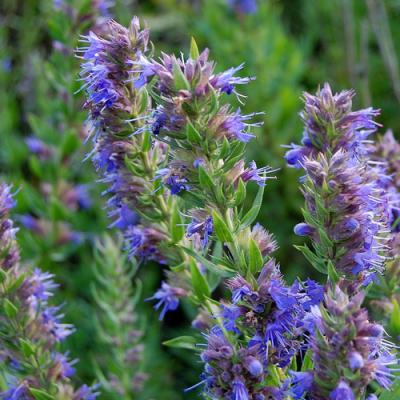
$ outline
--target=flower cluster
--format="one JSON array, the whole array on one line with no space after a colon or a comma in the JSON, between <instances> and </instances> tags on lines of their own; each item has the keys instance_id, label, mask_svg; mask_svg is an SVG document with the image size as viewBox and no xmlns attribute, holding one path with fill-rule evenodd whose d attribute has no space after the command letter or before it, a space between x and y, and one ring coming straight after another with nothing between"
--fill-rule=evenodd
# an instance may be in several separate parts
<instances>
[{"instance_id":1,"label":"flower cluster","mask_svg":"<svg viewBox=\"0 0 400 400\"><path fill-rule=\"evenodd\" d=\"M161 230L145 218L140 219L136 210L157 220L157 211L152 202L153 193L156 189L153 182L155 171L165 158L166 146L160 143L156 144L152 147L147 139L132 137L136 125L140 125L141 113L147 111L148 106L144 94L136 91L131 82L137 74L134 62L147 51L148 39L148 31L140 29L139 20L134 18L129 30L111 20L106 31L101 37L92 32L84 39L88 45L80 49L84 61L81 74L87 96L85 106L89 111L89 125L93 136L94 146L91 156L96 167L102 173L102 181L108 185L106 193L110 195L108 202L109 214L116 221L110 226L115 226L125 231L128 250L131 256L144 257L162 262L163 257L157 249L158 243L166 238Z\"/></svg>"},{"instance_id":2,"label":"flower cluster","mask_svg":"<svg viewBox=\"0 0 400 400\"><path fill-rule=\"evenodd\" d=\"M205 392L213 399L247 398L251 399L282 398L286 389L277 382L272 386L264 384L275 368L285 369L304 346L304 333L309 329L306 317L313 306L318 305L323 297L323 287L311 280L302 283L296 280L290 287L285 284L273 258L263 268L256 281L251 283L239 275L227 282L232 295L230 303L222 301L217 318L219 324L213 327L207 338L207 349L201 353L202 360L206 363L204 375Z\"/></svg>"},{"instance_id":3,"label":"flower cluster","mask_svg":"<svg viewBox=\"0 0 400 400\"><path fill-rule=\"evenodd\" d=\"M295 234L312 237L316 257L309 253L308 247L302 249L316 268L325 273L328 271L327 263L329 260L340 274L359 279L365 283L369 282L376 272L382 272L386 249L385 240L388 227L387 200L386 192L377 176L382 176L381 172L368 163L368 155L371 151L366 139L377 125L372 118L377 112L371 109L351 111L353 91L345 91L334 95L327 84L314 96L305 93L305 109L302 115L305 125L302 146L291 145L293 148L286 153L286 161L291 165L304 168L306 175L303 179L303 192L306 202L306 208L304 212L305 222L295 226Z\"/></svg>"},{"instance_id":4,"label":"flower cluster","mask_svg":"<svg viewBox=\"0 0 400 400\"><path fill-rule=\"evenodd\" d=\"M385 337L384 328L380 325L369 321L367 310L361 307L364 297L362 292L350 298L338 285L326 294L324 304L321 309L313 308L310 323L315 330L310 340L310 347L313 363L313 370L304 371L299 373L293 373L291 391L295 399L302 399L305 393L309 393L311 399L356 399L366 395L366 389L371 382L376 382L382 389L388 389L395 378L394 374L398 361L393 353L393 348Z\"/></svg>"},{"instance_id":5,"label":"flower cluster","mask_svg":"<svg viewBox=\"0 0 400 400\"><path fill-rule=\"evenodd\" d=\"M375 132L379 125L373 119L380 113L372 108L355 111L352 110L352 102L355 92L351 90L333 94L329 84L326 83L314 96L305 92L303 100L305 104L304 111L300 114L304 124L304 130L301 145L292 144L290 150L286 153L285 158L289 166L300 168L302 167L302 160L304 157L313 158L319 153L325 153L329 151L333 153L339 150L345 150L359 157L368 153L369 146L366 140L371 134Z\"/></svg>"},{"instance_id":6,"label":"flower cluster","mask_svg":"<svg viewBox=\"0 0 400 400\"><path fill-rule=\"evenodd\" d=\"M53 282L53 275L37 269L32 270L19 263L19 251L15 237L16 230L13 226L13 222L9 218L9 213L14 204L10 187L4 184L0 184L0 233L1 237L0 252L1 256L0 265L1 284L0 297L1 309L4 311L0 319L1 342L3 365L7 373L7 390L0 394L3 399L32 399L38 396L52 395L70 385L69 380L75 371L73 366L76 360L69 360L68 353L59 353L57 344L65 340L74 330L73 326L62 322L63 315L60 311L60 307L48 303L57 285ZM76 400L89 400L96 398L95 388L83 387L76 390L71 386L70 390Z\"/></svg>"},{"instance_id":7,"label":"flower cluster","mask_svg":"<svg viewBox=\"0 0 400 400\"><path fill-rule=\"evenodd\" d=\"M377 273L383 274L389 248L387 244L389 227L387 182L390 178L380 162L374 162L372 155L374 148L366 138L375 130L377 125L372 118L378 113L372 109L352 111L351 102L354 92L345 91L334 95L327 84L315 96L305 95L305 111L301 114L305 124L302 146L292 145L292 149L285 154L289 165L303 168L307 174L302 178L302 190L306 205L303 213L305 221L295 227L295 234L311 237L314 253L306 245L299 248L316 269L328 275L327 289L324 305L319 308L313 307L309 316L309 344L313 367L312 371L293 372L291 390L293 397L301 399L306 393L313 399L366 398L368 385L374 381L384 389L388 389L395 378L390 368L398 363L390 344L384 337L383 326L369 322L368 311L361 307L365 296L361 284L369 284Z\"/></svg>"},{"instance_id":8,"label":"flower cluster","mask_svg":"<svg viewBox=\"0 0 400 400\"><path fill-rule=\"evenodd\" d=\"M295 228L295 232L299 235L311 236L318 259L317 263L324 263L320 266L322 270L329 260L333 263L338 272L347 276L358 276L365 282L370 281L376 272L383 272L385 240L382 231L386 228L387 224L386 204L384 200L385 191L372 180L368 165L358 163L347 151L339 150L329 158L321 154L315 159L304 158L303 167L307 174L303 186L303 192L306 202L305 223L298 224Z\"/></svg>"},{"instance_id":9,"label":"flower cluster","mask_svg":"<svg viewBox=\"0 0 400 400\"><path fill-rule=\"evenodd\" d=\"M400 240L398 233L400 232L400 221L398 220L400 216L400 145L394 137L393 132L388 130L373 147L373 158L376 163L383 171L381 175L381 185L387 190L389 213L390 211L390 225L393 235L393 249L399 248L400 243L396 243Z\"/></svg>"}]
</instances>

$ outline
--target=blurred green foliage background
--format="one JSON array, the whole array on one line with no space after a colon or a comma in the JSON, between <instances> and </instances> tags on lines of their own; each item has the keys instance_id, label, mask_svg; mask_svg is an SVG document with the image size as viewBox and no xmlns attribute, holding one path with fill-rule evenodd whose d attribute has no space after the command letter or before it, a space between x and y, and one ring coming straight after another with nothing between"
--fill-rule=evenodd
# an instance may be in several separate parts
<instances>
[{"instance_id":1,"label":"blurred green foliage background","mask_svg":"<svg viewBox=\"0 0 400 400\"><path fill-rule=\"evenodd\" d=\"M24 259L54 273L60 285L59 300L65 303L66 319L76 325L77 331L68 342L74 356L80 359L78 370L80 379L90 381L95 379L95 366L105 349L95 330L96 308L91 289L93 282L93 245L95 239L109 229L100 186L90 161L83 161L89 147L85 145L85 114L78 76L79 62L74 55L80 35L101 27L108 15L126 26L133 15L139 15L151 29L151 37L158 51L177 52L188 49L191 35L201 47L208 47L219 71L244 63L243 74L257 77L243 92L247 97L244 112L263 112L264 125L251 145L248 157L260 164L280 168L276 181L271 181L266 191L260 222L276 235L281 248L277 256L289 281L313 272L292 246L300 241L292 234L293 227L300 219L301 197L298 188L299 173L284 166L282 145L299 140L302 127L298 114L302 106L301 95L304 90L315 91L319 84L329 81L335 90L356 88L355 107L380 107L382 130L390 128L399 133L400 76L398 58L400 54L400 0L259 0L257 13L248 15L237 13L228 6L226 0L119 0L115 1L87 0L1 0L0 5L0 176L17 190L18 205L15 216L21 227L19 237ZM188 329L192 317L190 307L186 306L160 324L150 304L142 301L155 291L162 277L161 266L147 265L140 268L138 277L144 284L137 307L141 326L146 330L144 369L151 375L140 398L184 399L193 397L182 390L198 382L199 371L192 354L162 348L161 342ZM41 148L34 151L26 144L31 136L41 140ZM79 195L80 184L84 186L91 201L85 205ZM108 11L101 7L108 4Z\"/></svg>"}]
</instances>

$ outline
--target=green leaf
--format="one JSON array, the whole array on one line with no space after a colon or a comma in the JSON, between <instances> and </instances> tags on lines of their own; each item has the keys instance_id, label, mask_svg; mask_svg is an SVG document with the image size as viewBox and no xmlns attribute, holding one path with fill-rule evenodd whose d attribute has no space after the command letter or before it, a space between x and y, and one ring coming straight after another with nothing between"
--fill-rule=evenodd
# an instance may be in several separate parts
<instances>
[{"instance_id":1,"label":"green leaf","mask_svg":"<svg viewBox=\"0 0 400 400\"><path fill-rule=\"evenodd\" d=\"M390 318L390 320L389 324L390 328L396 335L400 334L400 308L398 303L396 299L394 298L392 299L393 309Z\"/></svg>"},{"instance_id":2,"label":"green leaf","mask_svg":"<svg viewBox=\"0 0 400 400\"><path fill-rule=\"evenodd\" d=\"M193 289L195 294L202 303L206 297L210 297L210 289L207 282L205 278L200 272L195 261L191 261L191 273Z\"/></svg>"},{"instance_id":3,"label":"green leaf","mask_svg":"<svg viewBox=\"0 0 400 400\"><path fill-rule=\"evenodd\" d=\"M43 173L41 165L37 157L35 156L30 156L28 160L29 167L32 174L39 178L43 176Z\"/></svg>"},{"instance_id":4,"label":"green leaf","mask_svg":"<svg viewBox=\"0 0 400 400\"><path fill-rule=\"evenodd\" d=\"M251 208L244 216L241 220L240 230L242 230L249 226L254 222L258 215L262 204L264 191L265 186L260 186L257 193L256 197L253 202L253 204Z\"/></svg>"},{"instance_id":5,"label":"green leaf","mask_svg":"<svg viewBox=\"0 0 400 400\"><path fill-rule=\"evenodd\" d=\"M246 196L246 186L241 178L239 178L237 188L234 195L234 202L233 206L235 207L239 205L245 200Z\"/></svg>"},{"instance_id":6,"label":"green leaf","mask_svg":"<svg viewBox=\"0 0 400 400\"><path fill-rule=\"evenodd\" d=\"M5 299L3 304L4 310L8 318L12 319L16 316L18 312L18 308L8 299Z\"/></svg>"},{"instance_id":7,"label":"green leaf","mask_svg":"<svg viewBox=\"0 0 400 400\"><path fill-rule=\"evenodd\" d=\"M24 339L20 339L20 343L22 351L25 357L28 358L33 354L35 353L35 351L32 344L28 342L28 341Z\"/></svg>"},{"instance_id":8,"label":"green leaf","mask_svg":"<svg viewBox=\"0 0 400 400\"><path fill-rule=\"evenodd\" d=\"M183 221L177 204L176 204L173 209L171 217L170 229L171 231L171 238L174 244L180 241L183 237L185 233L185 228L183 225Z\"/></svg>"},{"instance_id":9,"label":"green leaf","mask_svg":"<svg viewBox=\"0 0 400 400\"><path fill-rule=\"evenodd\" d=\"M193 143L201 143L202 141L202 137L201 135L193 125L190 121L188 121L186 129L186 135L188 140Z\"/></svg>"},{"instance_id":10,"label":"green leaf","mask_svg":"<svg viewBox=\"0 0 400 400\"><path fill-rule=\"evenodd\" d=\"M42 390L37 389L33 388L29 388L29 390L36 400L54 400L55 398Z\"/></svg>"},{"instance_id":11,"label":"green leaf","mask_svg":"<svg viewBox=\"0 0 400 400\"><path fill-rule=\"evenodd\" d=\"M211 117L213 115L218 111L219 107L219 103L218 96L217 92L213 89L211 87L211 97L210 108L208 112Z\"/></svg>"},{"instance_id":12,"label":"green leaf","mask_svg":"<svg viewBox=\"0 0 400 400\"><path fill-rule=\"evenodd\" d=\"M400 380L398 379L397 379L390 389L383 391L381 395L379 396L379 400L399 400L400 396Z\"/></svg>"},{"instance_id":13,"label":"green leaf","mask_svg":"<svg viewBox=\"0 0 400 400\"><path fill-rule=\"evenodd\" d=\"M229 243L234 241L232 233L228 227L225 222L221 217L216 211L213 211L213 224L215 233L217 237L221 242L225 243Z\"/></svg>"},{"instance_id":14,"label":"green leaf","mask_svg":"<svg viewBox=\"0 0 400 400\"><path fill-rule=\"evenodd\" d=\"M219 157L219 158L223 159L229 154L230 148L230 144L228 139L224 135L223 143L220 150Z\"/></svg>"},{"instance_id":15,"label":"green leaf","mask_svg":"<svg viewBox=\"0 0 400 400\"><path fill-rule=\"evenodd\" d=\"M196 346L197 341L194 337L190 336L181 336L163 342L163 345L170 347L176 348L180 348L192 350L199 350Z\"/></svg>"},{"instance_id":16,"label":"green leaf","mask_svg":"<svg viewBox=\"0 0 400 400\"><path fill-rule=\"evenodd\" d=\"M340 278L340 277L335 267L331 261L329 260L327 265L328 273L329 280L335 284L337 284Z\"/></svg>"},{"instance_id":17,"label":"green leaf","mask_svg":"<svg viewBox=\"0 0 400 400\"><path fill-rule=\"evenodd\" d=\"M197 44L194 38L192 36L190 46L190 58L193 58L191 59L196 60L199 56L199 52Z\"/></svg>"},{"instance_id":18,"label":"green leaf","mask_svg":"<svg viewBox=\"0 0 400 400\"><path fill-rule=\"evenodd\" d=\"M190 85L176 59L174 59L173 62L173 75L174 79L175 87L178 90L190 90Z\"/></svg>"},{"instance_id":19,"label":"green leaf","mask_svg":"<svg viewBox=\"0 0 400 400\"><path fill-rule=\"evenodd\" d=\"M229 268L220 264L215 264L196 252L192 249L182 246L181 247L182 249L205 267L205 268L221 277L231 277L235 275L235 270Z\"/></svg>"},{"instance_id":20,"label":"green leaf","mask_svg":"<svg viewBox=\"0 0 400 400\"><path fill-rule=\"evenodd\" d=\"M0 283L3 283L7 278L7 272L1 268L0 269Z\"/></svg>"},{"instance_id":21,"label":"green leaf","mask_svg":"<svg viewBox=\"0 0 400 400\"><path fill-rule=\"evenodd\" d=\"M198 170L200 185L205 189L207 189L211 191L213 190L214 184L211 178L207 173L203 167L204 166L199 165Z\"/></svg>"},{"instance_id":22,"label":"green leaf","mask_svg":"<svg viewBox=\"0 0 400 400\"><path fill-rule=\"evenodd\" d=\"M310 349L308 349L304 357L301 369L302 373L303 372L314 369L313 368L313 363Z\"/></svg>"},{"instance_id":23,"label":"green leaf","mask_svg":"<svg viewBox=\"0 0 400 400\"><path fill-rule=\"evenodd\" d=\"M147 131L142 134L142 144L141 148L142 152L148 152L151 148L152 142L151 133L148 131Z\"/></svg>"},{"instance_id":24,"label":"green leaf","mask_svg":"<svg viewBox=\"0 0 400 400\"><path fill-rule=\"evenodd\" d=\"M71 155L77 149L80 144L76 134L75 132L73 133L69 133L63 136L63 140L61 146L61 154L63 157Z\"/></svg>"},{"instance_id":25,"label":"green leaf","mask_svg":"<svg viewBox=\"0 0 400 400\"><path fill-rule=\"evenodd\" d=\"M140 91L140 99L139 108L137 111L137 115L144 114L145 114L148 112L149 104L149 95L145 87L143 87Z\"/></svg>"},{"instance_id":26,"label":"green leaf","mask_svg":"<svg viewBox=\"0 0 400 400\"><path fill-rule=\"evenodd\" d=\"M329 238L325 230L321 228L319 228L318 231L319 235L322 245L326 248L331 248L333 245L332 241Z\"/></svg>"},{"instance_id":27,"label":"green leaf","mask_svg":"<svg viewBox=\"0 0 400 400\"><path fill-rule=\"evenodd\" d=\"M257 244L254 240L254 239L250 238L249 245L249 266L250 272L254 275L262 269L264 262L261 252Z\"/></svg>"},{"instance_id":28,"label":"green leaf","mask_svg":"<svg viewBox=\"0 0 400 400\"><path fill-rule=\"evenodd\" d=\"M301 251L306 258L312 265L316 270L324 274L327 274L326 267L324 261L322 260L309 249L307 245L302 246L298 246L294 246L297 250Z\"/></svg>"}]
</instances>

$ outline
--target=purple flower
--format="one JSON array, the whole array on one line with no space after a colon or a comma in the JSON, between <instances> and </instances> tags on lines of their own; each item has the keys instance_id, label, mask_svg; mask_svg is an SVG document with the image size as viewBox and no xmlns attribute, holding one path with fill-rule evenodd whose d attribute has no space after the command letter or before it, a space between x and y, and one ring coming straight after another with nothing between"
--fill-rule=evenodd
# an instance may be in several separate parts
<instances>
[{"instance_id":1,"label":"purple flower","mask_svg":"<svg viewBox=\"0 0 400 400\"><path fill-rule=\"evenodd\" d=\"M243 160L239 160L227 173L225 177L226 181L231 184L233 183L234 186L237 186L240 178L244 182L254 181L260 186L265 186L267 180L277 178L274 176L266 176L277 171L271 168L272 167L266 166L258 169L254 161L250 162L248 167L245 169L245 164Z\"/></svg>"},{"instance_id":2,"label":"purple flower","mask_svg":"<svg viewBox=\"0 0 400 400\"><path fill-rule=\"evenodd\" d=\"M85 384L80 387L74 394L73 400L94 400L101 394L97 390L99 386L95 385L90 387Z\"/></svg>"},{"instance_id":3,"label":"purple flower","mask_svg":"<svg viewBox=\"0 0 400 400\"><path fill-rule=\"evenodd\" d=\"M155 226L144 227L140 225L129 225L125 232L125 242L129 257L137 257L142 260L152 260L164 264L165 260L159 249L159 244L167 238L163 232L162 232Z\"/></svg>"},{"instance_id":4,"label":"purple flower","mask_svg":"<svg viewBox=\"0 0 400 400\"><path fill-rule=\"evenodd\" d=\"M44 229L40 219L36 218L29 214L24 214L19 217L20 222L25 228L30 230L34 232L39 235L43 235L44 233Z\"/></svg>"},{"instance_id":5,"label":"purple flower","mask_svg":"<svg viewBox=\"0 0 400 400\"><path fill-rule=\"evenodd\" d=\"M255 377L259 376L263 373L264 369L264 368L261 362L257 359L253 357L249 357L246 361L246 367L250 373L252 375Z\"/></svg>"},{"instance_id":6,"label":"purple flower","mask_svg":"<svg viewBox=\"0 0 400 400\"><path fill-rule=\"evenodd\" d=\"M290 288L285 287L279 279L272 279L270 283L270 293L272 298L275 302L278 308L282 310L290 309L296 305L298 300L296 298L291 292Z\"/></svg>"},{"instance_id":7,"label":"purple flower","mask_svg":"<svg viewBox=\"0 0 400 400\"><path fill-rule=\"evenodd\" d=\"M181 192L182 191L186 191L190 189L190 186L186 184L188 183L187 179L178 175L171 175L166 179L165 183L170 189L171 190L171 194L175 195Z\"/></svg>"},{"instance_id":8,"label":"purple flower","mask_svg":"<svg viewBox=\"0 0 400 400\"><path fill-rule=\"evenodd\" d=\"M270 168L272 167L266 166L267 167L257 168L256 162L252 161L251 161L248 168L246 168L240 176L241 179L245 182L249 181L253 181L255 182L260 186L265 186L265 183L267 179L273 179L276 177L268 177L264 175L277 171Z\"/></svg>"},{"instance_id":9,"label":"purple flower","mask_svg":"<svg viewBox=\"0 0 400 400\"><path fill-rule=\"evenodd\" d=\"M263 364L260 359L259 350L255 345L253 348L242 347L235 341L229 342L220 329L212 329L210 334L206 336L207 340L207 348L202 352L201 357L202 361L205 362L205 368L203 376L203 381L205 393L211 398L232 399L238 400L249 399L262 399L266 389L264 385L259 384L264 381L266 375Z\"/></svg>"},{"instance_id":10,"label":"purple flower","mask_svg":"<svg viewBox=\"0 0 400 400\"><path fill-rule=\"evenodd\" d=\"M184 162L175 161L170 163L169 167L158 170L156 174L156 178L162 178L163 183L168 187L173 195L177 195L182 191L186 191L190 190L190 185L188 184L188 180L185 176L186 172L187 174L188 167Z\"/></svg>"},{"instance_id":11,"label":"purple flower","mask_svg":"<svg viewBox=\"0 0 400 400\"><path fill-rule=\"evenodd\" d=\"M14 385L10 387L7 391L0 393L1 399L6 400L28 400L32 399L28 392L26 385L23 383L21 384L16 386Z\"/></svg>"},{"instance_id":12,"label":"purple flower","mask_svg":"<svg viewBox=\"0 0 400 400\"><path fill-rule=\"evenodd\" d=\"M232 384L232 394L231 399L234 400L249 400L249 393L247 389L244 384L243 380L236 376Z\"/></svg>"},{"instance_id":13,"label":"purple flower","mask_svg":"<svg viewBox=\"0 0 400 400\"><path fill-rule=\"evenodd\" d=\"M196 234L200 237L203 248L207 246L210 237L213 233L213 221L211 215L202 215L204 214L203 210L191 210L192 219L191 223L186 227L186 233L187 237L191 237Z\"/></svg>"},{"instance_id":14,"label":"purple flower","mask_svg":"<svg viewBox=\"0 0 400 400\"><path fill-rule=\"evenodd\" d=\"M346 294L340 287L344 282L340 282L334 289L329 289L325 297L325 301L321 313L314 314L315 322L315 328L310 334L310 348L312 352L314 381L312 388L312 397L321 398L338 399L342 398L354 399L365 393L366 388L374 381L384 389L388 389L391 385L395 378L393 367L397 367L398 359L388 351L394 346L385 338L383 326L371 323L366 309L360 308L365 296L362 292L358 292L352 297ZM335 355L335 363L332 363L332 355ZM348 371L355 371L350 375ZM332 377L328 381L326 377ZM324 382L323 386L319 382Z\"/></svg>"},{"instance_id":15,"label":"purple flower","mask_svg":"<svg viewBox=\"0 0 400 400\"><path fill-rule=\"evenodd\" d=\"M257 0L227 0L229 6L233 9L239 13L244 14L252 14L256 13L258 8L257 4Z\"/></svg>"},{"instance_id":16,"label":"purple flower","mask_svg":"<svg viewBox=\"0 0 400 400\"><path fill-rule=\"evenodd\" d=\"M313 374L310 372L298 372L290 371L291 377L290 382L291 386L290 390L295 399L302 399L305 393L306 393L310 390L313 383Z\"/></svg>"},{"instance_id":17,"label":"purple flower","mask_svg":"<svg viewBox=\"0 0 400 400\"><path fill-rule=\"evenodd\" d=\"M9 219L9 211L15 206L15 202L11 193L11 188L4 183L0 183L0 267L7 271L17 265L20 258L20 253L15 238L15 234L17 230L13 225L13 221Z\"/></svg>"},{"instance_id":18,"label":"purple flower","mask_svg":"<svg viewBox=\"0 0 400 400\"><path fill-rule=\"evenodd\" d=\"M248 77L243 78L234 76L235 74L243 68L244 64L242 64L237 67L231 68L221 73L214 75L210 78L210 83L215 89L220 90L225 93L229 95L233 93L238 94L235 90L235 85L240 85L247 84L253 79Z\"/></svg>"},{"instance_id":19,"label":"purple flower","mask_svg":"<svg viewBox=\"0 0 400 400\"><path fill-rule=\"evenodd\" d=\"M264 228L257 222L253 227L251 233L251 237L256 243L260 250L263 257L270 255L278 249L278 245L273 235Z\"/></svg>"},{"instance_id":20,"label":"purple flower","mask_svg":"<svg viewBox=\"0 0 400 400\"><path fill-rule=\"evenodd\" d=\"M72 377L75 373L76 371L75 367L72 366L77 363L77 360L69 360L68 356L68 352L64 354L58 353L57 352L54 356L54 360L56 364L56 368L58 373L61 378L68 378Z\"/></svg>"},{"instance_id":21,"label":"purple flower","mask_svg":"<svg viewBox=\"0 0 400 400\"><path fill-rule=\"evenodd\" d=\"M179 304L179 298L187 296L187 291L184 289L170 286L167 282L162 282L161 288L157 290L157 292L151 297L146 300L158 300L154 307L157 310L162 308L160 314L159 320L163 319L167 311L174 311L178 308Z\"/></svg>"},{"instance_id":22,"label":"purple flower","mask_svg":"<svg viewBox=\"0 0 400 400\"><path fill-rule=\"evenodd\" d=\"M43 335L48 335L49 340L56 342L60 342L64 340L71 334L75 331L74 327L70 324L61 323L61 319L62 319L64 315L59 313L61 307L55 307L53 306L44 308L40 313L36 322L38 327L41 331Z\"/></svg>"},{"instance_id":23,"label":"purple flower","mask_svg":"<svg viewBox=\"0 0 400 400\"><path fill-rule=\"evenodd\" d=\"M359 352L355 351L349 353L348 358L349 365L351 370L356 370L362 368L364 365L364 360L362 356Z\"/></svg>"},{"instance_id":24,"label":"purple flower","mask_svg":"<svg viewBox=\"0 0 400 400\"><path fill-rule=\"evenodd\" d=\"M303 223L296 225L295 233L302 235L311 235L316 249L320 246L327 246L327 237L333 245L341 248L340 252L333 252L330 258L338 272L354 279L354 275L362 277L365 284L373 278L375 273L382 271L386 255L385 233L388 229L388 216L386 211L385 194L375 178L374 172L367 166L354 159L349 152L339 150L328 158L321 154L315 159L303 159L303 166L307 174L304 183L304 191L307 212L312 216L309 224ZM329 215L320 211L321 204L329 211ZM327 250L320 257L327 257ZM312 221L316 221L314 226L309 225Z\"/></svg>"},{"instance_id":25,"label":"purple flower","mask_svg":"<svg viewBox=\"0 0 400 400\"><path fill-rule=\"evenodd\" d=\"M305 223L298 223L294 228L294 233L299 236L312 236L315 230L314 229L314 228L309 225Z\"/></svg>"},{"instance_id":26,"label":"purple flower","mask_svg":"<svg viewBox=\"0 0 400 400\"><path fill-rule=\"evenodd\" d=\"M310 311L311 307L319 305L323 301L324 297L324 287L321 285L310 279L308 279L301 284L305 289L305 296L299 300L302 304L302 306L307 312Z\"/></svg>"},{"instance_id":27,"label":"purple flower","mask_svg":"<svg viewBox=\"0 0 400 400\"><path fill-rule=\"evenodd\" d=\"M28 290L35 299L34 301L42 302L46 302L53 294L54 289L58 287L58 285L54 283L53 279L54 275L47 272L43 272L39 269L35 268L32 274L28 279L28 281L24 284L28 286Z\"/></svg>"},{"instance_id":28,"label":"purple flower","mask_svg":"<svg viewBox=\"0 0 400 400\"><path fill-rule=\"evenodd\" d=\"M329 398L331 400L355 400L355 398L354 394L352 390L346 382L342 381L340 381L337 387L330 393Z\"/></svg>"},{"instance_id":29,"label":"purple flower","mask_svg":"<svg viewBox=\"0 0 400 400\"><path fill-rule=\"evenodd\" d=\"M139 220L139 216L134 212L124 203L118 207L112 210L109 214L110 218L111 217L117 216L117 219L109 227L115 227L119 229L126 229L130 226L138 225Z\"/></svg>"},{"instance_id":30,"label":"purple flower","mask_svg":"<svg viewBox=\"0 0 400 400\"><path fill-rule=\"evenodd\" d=\"M209 121L210 132L217 138L225 138L232 140L236 139L242 142L247 143L256 136L250 132L250 128L262 126L262 122L256 123L252 123L246 122L252 120L254 116L259 114L255 113L246 115L241 114L240 108L234 112L230 112L229 107L227 106L222 106L218 113Z\"/></svg>"},{"instance_id":31,"label":"purple flower","mask_svg":"<svg viewBox=\"0 0 400 400\"><path fill-rule=\"evenodd\" d=\"M52 154L52 149L41 140L33 136L32 136L25 138L25 141L27 145L29 150L32 154L36 154L41 160L46 160L50 158Z\"/></svg>"}]
</instances>

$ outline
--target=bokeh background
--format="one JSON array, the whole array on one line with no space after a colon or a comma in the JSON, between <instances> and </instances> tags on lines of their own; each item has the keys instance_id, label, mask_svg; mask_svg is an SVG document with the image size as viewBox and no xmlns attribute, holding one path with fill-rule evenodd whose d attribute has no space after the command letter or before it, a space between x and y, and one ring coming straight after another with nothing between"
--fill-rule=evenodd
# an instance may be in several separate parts
<instances>
[{"instance_id":1,"label":"bokeh background","mask_svg":"<svg viewBox=\"0 0 400 400\"><path fill-rule=\"evenodd\" d=\"M192 35L201 48L208 47L219 71L244 63L243 74L257 77L242 91L247 97L243 110L248 113L263 112L258 118L265 122L250 147L248 158L280 169L276 181L271 181L267 188L259 222L275 234L280 246L277 256L288 280L313 273L304 259L292 246L300 241L292 234L293 226L300 221L301 197L298 188L299 173L284 166L282 145L300 140L302 127L298 113L302 109L301 95L304 90L313 92L327 80L335 90L354 88L357 92L355 107L373 107L381 109L381 133L390 128L397 134L400 130L399 104L400 100L400 0L257 0L257 12L247 12L231 0L0 0L0 179L14 185L18 202L15 217L21 229L18 235L24 259L54 273L60 285L58 300L65 303L66 319L76 325L77 331L67 342L74 357L79 357L78 376L87 383L96 379L96 367L101 361L104 348L96 328L96 304L93 298L93 250L95 238L110 230L101 193L104 188L97 180L90 161L83 161L89 148L86 144L85 115L79 79L79 61L73 52L79 45L79 37L91 30L99 30L106 19L111 17L126 26L133 15L138 15L151 29L151 38L158 52L174 52L187 51ZM183 389L199 381L199 367L190 353L163 348L160 342L185 333L194 312L187 304L160 324L150 304L143 301L155 291L162 278L162 268L157 265L142 265L137 276L143 286L137 307L140 323L144 330L144 369L151 375L144 391L137 398L174 399L193 398L194 394L184 394Z\"/></svg>"}]
</instances>

